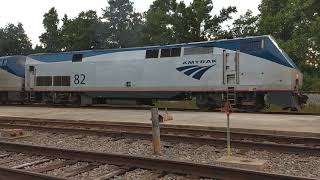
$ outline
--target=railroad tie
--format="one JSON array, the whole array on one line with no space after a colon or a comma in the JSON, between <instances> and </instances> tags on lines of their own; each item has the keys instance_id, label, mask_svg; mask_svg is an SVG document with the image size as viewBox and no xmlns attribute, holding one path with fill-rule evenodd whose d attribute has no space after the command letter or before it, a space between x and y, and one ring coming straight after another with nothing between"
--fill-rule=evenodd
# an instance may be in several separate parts
<instances>
[{"instance_id":1,"label":"railroad tie","mask_svg":"<svg viewBox=\"0 0 320 180\"><path fill-rule=\"evenodd\" d=\"M50 159L40 159L42 160L38 160L36 161L23 164L11 167L12 168L17 169L21 169L25 167L39 164L50 161Z\"/></svg>"},{"instance_id":2,"label":"railroad tie","mask_svg":"<svg viewBox=\"0 0 320 180\"><path fill-rule=\"evenodd\" d=\"M87 164L89 165L85 165L76 169L71 172L64 175L63 176L63 177L67 177L66 178L74 176L82 173L85 172L89 171L98 167L100 166L96 164Z\"/></svg>"},{"instance_id":3,"label":"railroad tie","mask_svg":"<svg viewBox=\"0 0 320 180\"><path fill-rule=\"evenodd\" d=\"M131 171L135 168L121 168L119 169L115 169L114 171L110 172L109 172L106 174L100 176L92 180L104 180L112 178L112 177L121 175L127 172L127 171Z\"/></svg>"},{"instance_id":4,"label":"railroad tie","mask_svg":"<svg viewBox=\"0 0 320 180\"><path fill-rule=\"evenodd\" d=\"M58 169L65 166L73 164L74 164L78 161L72 160L68 160L66 161L60 162L49 165L48 166L37 169L31 170L34 172L41 173L49 171L56 169Z\"/></svg>"}]
</instances>

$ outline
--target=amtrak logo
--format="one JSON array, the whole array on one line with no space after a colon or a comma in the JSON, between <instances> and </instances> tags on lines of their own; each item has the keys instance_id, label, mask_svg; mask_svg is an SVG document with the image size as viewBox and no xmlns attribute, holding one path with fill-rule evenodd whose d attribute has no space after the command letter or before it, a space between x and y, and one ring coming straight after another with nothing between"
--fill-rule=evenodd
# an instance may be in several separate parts
<instances>
[{"instance_id":1,"label":"amtrak logo","mask_svg":"<svg viewBox=\"0 0 320 180\"><path fill-rule=\"evenodd\" d=\"M205 66L200 66L196 65L188 66L184 66L176 68L178 71L182 72L186 75L195 79L200 80L201 78L204 74L206 72L211 68L217 64L213 64L215 65Z\"/></svg>"},{"instance_id":2,"label":"amtrak logo","mask_svg":"<svg viewBox=\"0 0 320 180\"><path fill-rule=\"evenodd\" d=\"M215 64L216 63L216 59L212 59L214 60L195 60L185 61L184 60L183 65L188 64L188 65L195 64Z\"/></svg>"}]
</instances>

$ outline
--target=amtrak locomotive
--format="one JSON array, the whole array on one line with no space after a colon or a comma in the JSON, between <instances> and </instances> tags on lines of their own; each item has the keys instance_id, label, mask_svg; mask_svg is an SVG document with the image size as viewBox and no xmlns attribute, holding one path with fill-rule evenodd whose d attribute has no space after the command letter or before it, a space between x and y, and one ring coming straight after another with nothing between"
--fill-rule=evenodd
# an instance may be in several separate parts
<instances>
[{"instance_id":1,"label":"amtrak locomotive","mask_svg":"<svg viewBox=\"0 0 320 180\"><path fill-rule=\"evenodd\" d=\"M117 101L122 101L140 104L151 104L158 100L186 100L195 99L198 107L202 109L212 109L222 107L224 101L228 100L235 108L250 110L260 110L272 103L286 108L299 109L305 102L307 98L299 93L303 78L302 74L292 60L279 47L271 36L259 36L234 39L149 47L99 50L30 55L26 57L19 56L9 57L1 57L0 62L0 101L4 103L11 102L62 103L88 105L110 103Z\"/></svg>"}]
</instances>

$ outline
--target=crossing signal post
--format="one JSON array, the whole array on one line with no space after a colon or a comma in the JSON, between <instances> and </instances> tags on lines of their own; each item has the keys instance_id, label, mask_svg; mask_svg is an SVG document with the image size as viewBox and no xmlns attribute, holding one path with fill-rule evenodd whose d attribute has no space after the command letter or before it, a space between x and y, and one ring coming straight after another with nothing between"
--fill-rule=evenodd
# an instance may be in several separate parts
<instances>
[{"instance_id":1,"label":"crossing signal post","mask_svg":"<svg viewBox=\"0 0 320 180\"><path fill-rule=\"evenodd\" d=\"M266 162L265 160L251 159L239 157L231 156L231 144L230 146L231 139L230 132L231 134L230 127L230 116L232 112L232 107L228 99L225 103L224 107L223 109L227 116L227 156L224 156L217 160L219 162L226 166L231 166L229 165L235 166L241 168L252 169L256 170L256 169L260 170L263 169L264 165Z\"/></svg>"},{"instance_id":2,"label":"crossing signal post","mask_svg":"<svg viewBox=\"0 0 320 180\"><path fill-rule=\"evenodd\" d=\"M231 142L230 127L230 115L232 112L232 107L229 101L226 101L225 103L224 110L225 114L226 112L227 118L227 158L229 158L230 160L231 154Z\"/></svg>"}]
</instances>

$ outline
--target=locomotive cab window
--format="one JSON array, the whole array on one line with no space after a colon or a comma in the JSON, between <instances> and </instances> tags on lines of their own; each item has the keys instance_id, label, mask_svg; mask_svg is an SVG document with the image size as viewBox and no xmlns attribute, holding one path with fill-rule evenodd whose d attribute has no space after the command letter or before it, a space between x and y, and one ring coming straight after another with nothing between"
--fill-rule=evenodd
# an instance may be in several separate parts
<instances>
[{"instance_id":1,"label":"locomotive cab window","mask_svg":"<svg viewBox=\"0 0 320 180\"><path fill-rule=\"evenodd\" d=\"M72 60L72 62L82 62L83 56L83 54L74 54Z\"/></svg>"},{"instance_id":2,"label":"locomotive cab window","mask_svg":"<svg viewBox=\"0 0 320 180\"><path fill-rule=\"evenodd\" d=\"M159 50L158 49L154 49L152 50L147 50L146 53L146 59L151 58L158 58L159 54Z\"/></svg>"}]
</instances>

